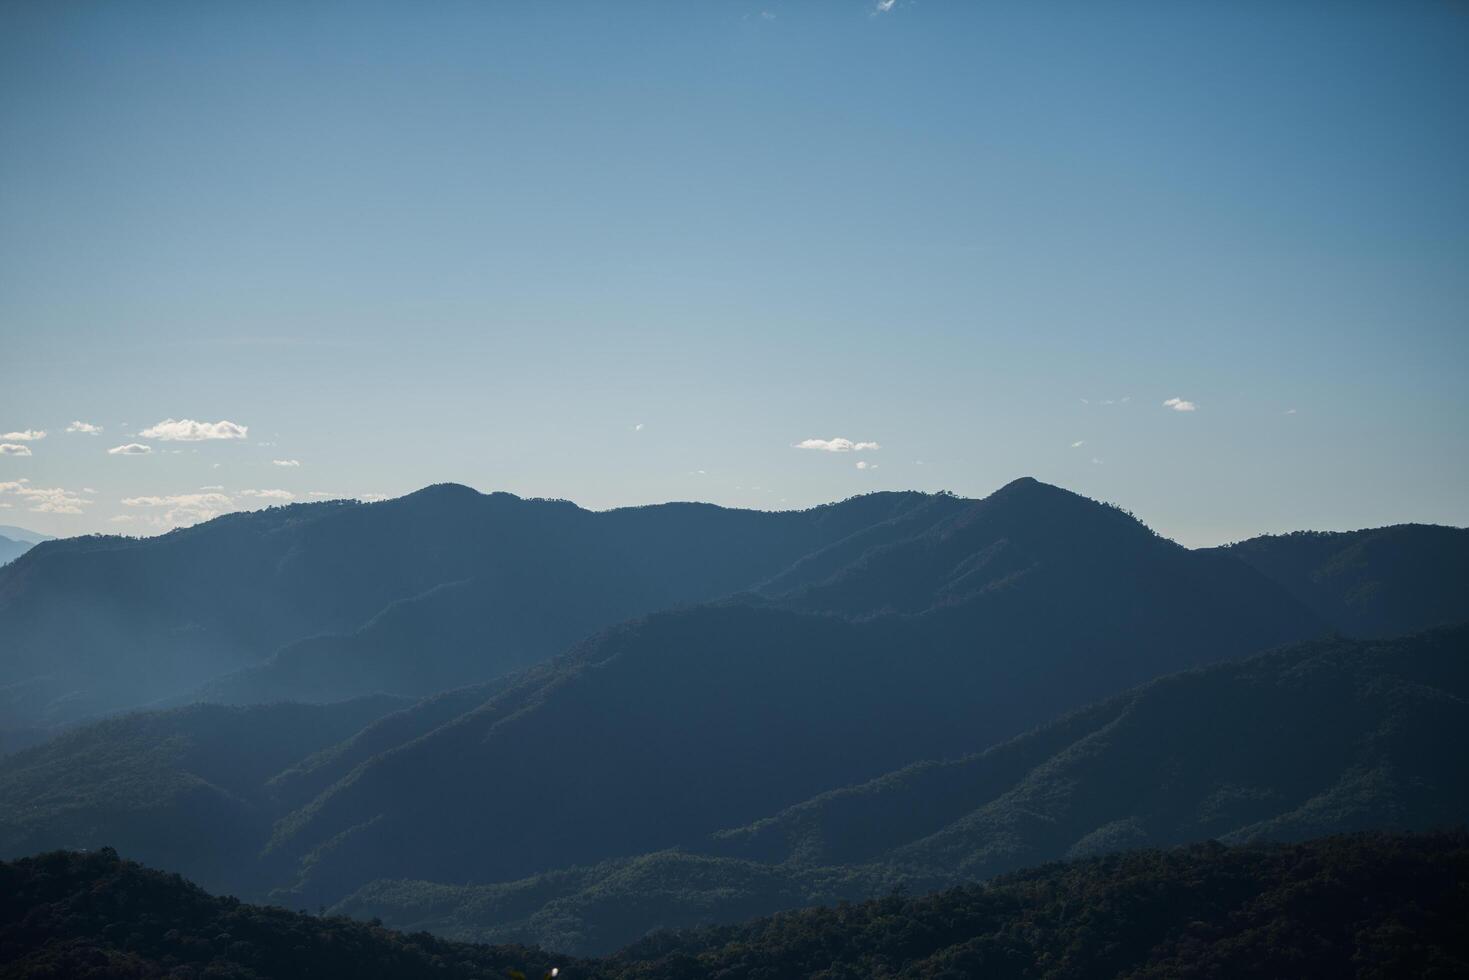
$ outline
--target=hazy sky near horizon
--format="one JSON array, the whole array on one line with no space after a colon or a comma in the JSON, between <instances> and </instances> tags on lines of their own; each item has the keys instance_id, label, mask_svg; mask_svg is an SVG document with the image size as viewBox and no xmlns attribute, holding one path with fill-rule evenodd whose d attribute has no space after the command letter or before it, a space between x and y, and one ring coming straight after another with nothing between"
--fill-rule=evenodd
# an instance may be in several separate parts
<instances>
[{"instance_id":1,"label":"hazy sky near horizon","mask_svg":"<svg viewBox=\"0 0 1469 980\"><path fill-rule=\"evenodd\" d=\"M605 507L685 498L764 508L802 507L876 489L945 489L976 497L1025 474L1121 505L1190 546L1297 528L1337 529L1411 521L1469 525L1469 4L1461 2L1307 3L762 2L746 3L4 3L0 17L0 521L53 534L145 532L290 498L401 493L442 480Z\"/></svg>"}]
</instances>

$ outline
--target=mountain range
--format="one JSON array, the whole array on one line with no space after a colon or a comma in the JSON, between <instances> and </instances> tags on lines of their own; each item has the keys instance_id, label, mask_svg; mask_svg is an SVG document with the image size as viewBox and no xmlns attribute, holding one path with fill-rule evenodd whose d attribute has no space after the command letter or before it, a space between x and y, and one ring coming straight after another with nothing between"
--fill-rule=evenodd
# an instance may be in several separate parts
<instances>
[{"instance_id":1,"label":"mountain range","mask_svg":"<svg viewBox=\"0 0 1469 980\"><path fill-rule=\"evenodd\" d=\"M802 906L975 881L1041 861L1204 840L1294 840L1342 831L1422 829L1465 821L1469 530L1421 525L1263 537L1220 548L1184 549L1122 510L1025 478L978 501L945 494L876 493L805 511L767 513L679 503L601 512L442 484L386 503L329 502L237 514L150 539L93 537L43 543L0 571L0 757L0 857L104 845L226 891L480 941L540 943L571 954L604 954L655 929L728 922Z\"/></svg>"}]
</instances>

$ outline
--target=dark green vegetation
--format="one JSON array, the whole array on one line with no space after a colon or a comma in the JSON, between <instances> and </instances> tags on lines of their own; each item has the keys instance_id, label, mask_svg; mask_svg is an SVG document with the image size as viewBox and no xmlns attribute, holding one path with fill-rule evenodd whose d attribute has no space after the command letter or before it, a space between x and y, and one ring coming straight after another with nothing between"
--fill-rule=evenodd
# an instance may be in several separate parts
<instances>
[{"instance_id":1,"label":"dark green vegetation","mask_svg":"<svg viewBox=\"0 0 1469 980\"><path fill-rule=\"evenodd\" d=\"M340 917L317 917L211 897L179 878L143 868L109 854L47 854L0 867L0 978L153 977L507 977L513 969L535 976L555 964L567 980L733 980L901 978L1285 977L1450 978L1469 972L1469 835L1455 832L1420 836L1357 835L1290 845L1232 848L1211 842L1177 850L1135 852L1054 865L916 899L895 895L869 902L790 913L741 925L656 935L603 960L572 960L521 947L473 946L391 931Z\"/></svg>"},{"instance_id":2,"label":"dark green vegetation","mask_svg":"<svg viewBox=\"0 0 1469 980\"><path fill-rule=\"evenodd\" d=\"M546 874L507 884L468 887L412 881L377 881L338 906L342 912L465 939L534 942L571 952L602 952L624 944L653 928L727 921L786 908L880 894L897 883L919 890L981 879L1036 863L1124 848L1168 846L1212 838L1228 841L1289 840L1363 829L1425 829L1469 820L1469 626L1392 641L1326 641L1169 676L968 758L911 765L877 779L821 795L763 819L672 851Z\"/></svg>"}]
</instances>

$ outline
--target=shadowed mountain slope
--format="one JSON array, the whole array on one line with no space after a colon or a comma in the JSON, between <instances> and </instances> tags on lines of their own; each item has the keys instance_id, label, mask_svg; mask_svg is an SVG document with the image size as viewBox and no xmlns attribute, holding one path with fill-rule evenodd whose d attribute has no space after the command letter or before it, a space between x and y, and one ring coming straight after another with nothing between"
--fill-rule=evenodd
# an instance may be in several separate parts
<instances>
[{"instance_id":1,"label":"shadowed mountain slope","mask_svg":"<svg viewBox=\"0 0 1469 980\"><path fill-rule=\"evenodd\" d=\"M1370 828L1423 829L1469 822L1469 627L1461 627L1390 641L1328 641L1171 675L968 758L914 764L873 780L831 792L686 848L481 887L388 880L371 884L338 906L341 911L464 939L534 942L578 953L606 952L658 927L680 927L881 894L898 883L919 891L988 877L1031 864L1124 848L1168 846L1210 838L1233 842L1288 840Z\"/></svg>"}]
</instances>

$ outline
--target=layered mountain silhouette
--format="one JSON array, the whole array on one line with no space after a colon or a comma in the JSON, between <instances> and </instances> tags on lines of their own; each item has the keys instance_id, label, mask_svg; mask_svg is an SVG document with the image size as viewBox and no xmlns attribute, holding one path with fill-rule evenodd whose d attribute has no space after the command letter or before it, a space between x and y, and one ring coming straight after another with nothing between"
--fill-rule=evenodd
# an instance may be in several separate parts
<instances>
[{"instance_id":1,"label":"layered mountain silhouette","mask_svg":"<svg viewBox=\"0 0 1469 980\"><path fill-rule=\"evenodd\" d=\"M95 537L43 543L0 571L0 749L0 857L109 844L222 889L299 906L324 905L468 938L542 942L567 951L606 952L657 927L728 921L787 908L979 879L1036 862L1136 846L1301 837L1366 828L1412 829L1465 820L1465 628L1455 626L1392 641L1382 635L1469 620L1469 531L1419 526L1260 538L1222 549L1183 549L1117 508L1024 478L983 499L883 492L801 512L765 513L680 503L602 512L442 484L391 502L300 505L227 517L151 539ZM83 720L153 702L154 709L83 724ZM26 749L62 723L69 733Z\"/></svg>"}]
</instances>

